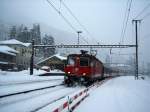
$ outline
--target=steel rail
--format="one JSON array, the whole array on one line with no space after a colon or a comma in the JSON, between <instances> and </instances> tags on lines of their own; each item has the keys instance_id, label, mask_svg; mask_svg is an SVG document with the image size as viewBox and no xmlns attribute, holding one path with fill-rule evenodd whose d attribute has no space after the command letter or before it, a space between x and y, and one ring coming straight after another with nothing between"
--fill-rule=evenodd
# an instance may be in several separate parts
<instances>
[{"instance_id":1,"label":"steel rail","mask_svg":"<svg viewBox=\"0 0 150 112\"><path fill-rule=\"evenodd\" d=\"M0 98L9 97L10 96L22 94L31 92L45 89L50 88L52 88L58 86L64 85L65 84L61 84L57 85L54 85L40 88L29 90L24 91L20 92L12 93L4 95L1 95Z\"/></svg>"}]
</instances>

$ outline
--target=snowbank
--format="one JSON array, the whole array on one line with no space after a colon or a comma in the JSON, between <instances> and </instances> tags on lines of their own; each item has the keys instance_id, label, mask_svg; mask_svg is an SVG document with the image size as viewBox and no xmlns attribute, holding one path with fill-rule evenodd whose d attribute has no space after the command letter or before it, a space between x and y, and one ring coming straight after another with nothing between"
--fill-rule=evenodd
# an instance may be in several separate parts
<instances>
[{"instance_id":1,"label":"snowbank","mask_svg":"<svg viewBox=\"0 0 150 112\"><path fill-rule=\"evenodd\" d=\"M91 91L90 94L90 96L83 101L76 109L74 112L101 112L99 111L106 112L149 112L150 110L150 105L149 107L150 101L150 97L149 99L150 91L150 79L148 78L145 79L147 80L135 80L133 76L123 76L125 77L120 77L110 80L103 85L96 89Z\"/></svg>"}]
</instances>

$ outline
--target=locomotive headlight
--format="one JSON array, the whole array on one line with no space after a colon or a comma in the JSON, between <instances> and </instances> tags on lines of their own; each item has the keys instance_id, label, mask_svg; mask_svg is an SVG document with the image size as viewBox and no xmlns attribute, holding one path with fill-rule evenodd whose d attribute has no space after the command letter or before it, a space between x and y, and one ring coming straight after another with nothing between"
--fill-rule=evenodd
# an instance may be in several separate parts
<instances>
[{"instance_id":1,"label":"locomotive headlight","mask_svg":"<svg viewBox=\"0 0 150 112\"><path fill-rule=\"evenodd\" d=\"M70 72L67 73L70 74Z\"/></svg>"},{"instance_id":2,"label":"locomotive headlight","mask_svg":"<svg viewBox=\"0 0 150 112\"><path fill-rule=\"evenodd\" d=\"M85 74L87 73L83 73L83 76L87 75Z\"/></svg>"}]
</instances>

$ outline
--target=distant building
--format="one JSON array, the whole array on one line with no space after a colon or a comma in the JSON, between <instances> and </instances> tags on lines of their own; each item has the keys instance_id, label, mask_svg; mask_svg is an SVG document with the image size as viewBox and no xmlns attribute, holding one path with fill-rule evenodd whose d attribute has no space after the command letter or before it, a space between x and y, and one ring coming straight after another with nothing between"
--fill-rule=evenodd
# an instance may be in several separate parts
<instances>
[{"instance_id":1,"label":"distant building","mask_svg":"<svg viewBox=\"0 0 150 112\"><path fill-rule=\"evenodd\" d=\"M0 24L0 41L3 40L7 40L8 39L8 35L9 31L6 25L2 24Z\"/></svg>"},{"instance_id":2,"label":"distant building","mask_svg":"<svg viewBox=\"0 0 150 112\"><path fill-rule=\"evenodd\" d=\"M48 66L52 69L58 69L64 71L64 67L66 63L67 58L63 56L58 55L60 54L56 54L43 60L37 63L36 65L40 67L44 66Z\"/></svg>"},{"instance_id":3,"label":"distant building","mask_svg":"<svg viewBox=\"0 0 150 112\"><path fill-rule=\"evenodd\" d=\"M10 31L9 35L10 39L17 39L17 30L16 26L12 26L10 29Z\"/></svg>"},{"instance_id":4,"label":"distant building","mask_svg":"<svg viewBox=\"0 0 150 112\"><path fill-rule=\"evenodd\" d=\"M0 41L0 45L5 45L10 47L19 52L16 56L16 65L19 71L20 70L27 69L30 65L31 51L31 43L24 43L19 41L15 39L9 39L11 40Z\"/></svg>"},{"instance_id":5,"label":"distant building","mask_svg":"<svg viewBox=\"0 0 150 112\"><path fill-rule=\"evenodd\" d=\"M7 46L0 46L0 69L3 70L10 70L8 69L14 70L16 66L16 56L19 52Z\"/></svg>"},{"instance_id":6,"label":"distant building","mask_svg":"<svg viewBox=\"0 0 150 112\"><path fill-rule=\"evenodd\" d=\"M29 32L27 27L24 27L22 26L18 29L17 34L17 38L16 39L22 42L26 43L31 42L31 39L30 34L31 36L30 32L30 30Z\"/></svg>"}]
</instances>

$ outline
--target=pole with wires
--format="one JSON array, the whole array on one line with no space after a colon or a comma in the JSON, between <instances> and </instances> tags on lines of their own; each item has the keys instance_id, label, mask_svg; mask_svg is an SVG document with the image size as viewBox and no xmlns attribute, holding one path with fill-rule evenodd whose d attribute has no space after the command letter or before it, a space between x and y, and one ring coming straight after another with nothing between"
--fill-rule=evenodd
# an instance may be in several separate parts
<instances>
[{"instance_id":1,"label":"pole with wires","mask_svg":"<svg viewBox=\"0 0 150 112\"><path fill-rule=\"evenodd\" d=\"M30 62L30 75L33 75L34 62L34 40L32 40L32 52Z\"/></svg>"},{"instance_id":2,"label":"pole with wires","mask_svg":"<svg viewBox=\"0 0 150 112\"><path fill-rule=\"evenodd\" d=\"M142 20L132 20L132 23L135 23L135 29L136 43L136 58L135 56L136 60L136 64L135 75L135 79L138 79L138 30L137 26L138 28L138 23L142 22L140 21Z\"/></svg>"}]
</instances>

